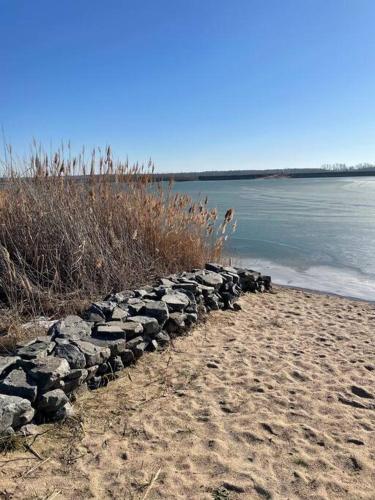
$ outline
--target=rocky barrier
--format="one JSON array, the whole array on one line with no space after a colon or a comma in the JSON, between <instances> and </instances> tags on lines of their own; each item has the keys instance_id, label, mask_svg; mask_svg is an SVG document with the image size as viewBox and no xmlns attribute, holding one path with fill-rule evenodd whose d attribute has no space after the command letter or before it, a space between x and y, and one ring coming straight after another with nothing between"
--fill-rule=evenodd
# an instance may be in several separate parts
<instances>
[{"instance_id":1,"label":"rocky barrier","mask_svg":"<svg viewBox=\"0 0 375 500\"><path fill-rule=\"evenodd\" d=\"M133 363L146 351L154 351L165 348L175 336L183 334L208 312L214 310L239 308L236 299L244 292L262 292L271 290L271 278L254 271L208 263L203 269L171 275L158 281L157 285L110 295L104 301L93 303L81 316L69 316L52 324L46 335L19 345L12 356L0 357L0 434L11 434L20 429L27 433L27 424L61 420L73 414L72 403L78 392L87 389L95 389L105 385L121 370Z\"/></svg>"}]
</instances>

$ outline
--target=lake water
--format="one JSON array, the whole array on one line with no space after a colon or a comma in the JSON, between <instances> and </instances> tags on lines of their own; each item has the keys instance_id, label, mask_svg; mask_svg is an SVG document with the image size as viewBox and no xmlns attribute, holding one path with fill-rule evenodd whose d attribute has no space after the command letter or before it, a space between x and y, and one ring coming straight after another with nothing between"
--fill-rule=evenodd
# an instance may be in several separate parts
<instances>
[{"instance_id":1,"label":"lake water","mask_svg":"<svg viewBox=\"0 0 375 500\"><path fill-rule=\"evenodd\" d=\"M230 255L247 266L272 276L274 282L369 300L375 300L375 177L359 178L295 179L205 181L175 183L175 190L188 193L195 198L208 195L210 206L216 206L222 216L227 208L234 208L238 225L237 231L231 237L226 249Z\"/></svg>"}]
</instances>

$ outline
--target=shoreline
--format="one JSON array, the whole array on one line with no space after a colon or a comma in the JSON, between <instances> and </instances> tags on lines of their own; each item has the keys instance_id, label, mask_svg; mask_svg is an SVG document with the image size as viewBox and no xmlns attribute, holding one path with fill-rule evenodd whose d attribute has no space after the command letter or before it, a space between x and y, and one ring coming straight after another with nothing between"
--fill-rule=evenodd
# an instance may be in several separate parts
<instances>
[{"instance_id":1,"label":"shoreline","mask_svg":"<svg viewBox=\"0 0 375 500\"><path fill-rule=\"evenodd\" d=\"M272 283L274 288L279 287L285 289L300 291L318 295L323 296L332 297L342 299L346 299L350 301L362 302L369 304L375 304L375 300L360 298L342 294L320 290L310 288L291 285L281 284L273 281Z\"/></svg>"}]
</instances>

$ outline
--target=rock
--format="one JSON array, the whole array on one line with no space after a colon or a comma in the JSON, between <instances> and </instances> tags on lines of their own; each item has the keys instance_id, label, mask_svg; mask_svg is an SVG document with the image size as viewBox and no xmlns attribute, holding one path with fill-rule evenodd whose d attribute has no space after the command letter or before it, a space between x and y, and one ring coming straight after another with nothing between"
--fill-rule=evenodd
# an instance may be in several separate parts
<instances>
[{"instance_id":1,"label":"rock","mask_svg":"<svg viewBox=\"0 0 375 500\"><path fill-rule=\"evenodd\" d=\"M127 348L133 350L135 346L143 342L144 341L143 337L139 336L138 336L127 342Z\"/></svg>"},{"instance_id":2,"label":"rock","mask_svg":"<svg viewBox=\"0 0 375 500\"><path fill-rule=\"evenodd\" d=\"M75 369L84 368L86 364L86 360L84 354L80 351L78 347L69 343L57 345L54 352L55 356L61 358L66 359L69 364L70 368Z\"/></svg>"},{"instance_id":3,"label":"rock","mask_svg":"<svg viewBox=\"0 0 375 500\"><path fill-rule=\"evenodd\" d=\"M205 303L206 307L210 310L218 310L220 309L219 302L220 304L219 297L215 294L211 294L213 295L208 295L205 299Z\"/></svg>"},{"instance_id":4,"label":"rock","mask_svg":"<svg viewBox=\"0 0 375 500\"><path fill-rule=\"evenodd\" d=\"M88 382L88 387L90 390L94 390L100 388L102 385L103 387L102 377L100 376L95 376L91 378L90 379Z\"/></svg>"},{"instance_id":5,"label":"rock","mask_svg":"<svg viewBox=\"0 0 375 500\"><path fill-rule=\"evenodd\" d=\"M159 332L161 328L156 318L145 316L132 316L134 317L129 317L127 321L130 322L134 322L142 325L143 327L143 333L149 335L155 334Z\"/></svg>"},{"instance_id":6,"label":"rock","mask_svg":"<svg viewBox=\"0 0 375 500\"><path fill-rule=\"evenodd\" d=\"M171 339L168 333L161 331L155 336L155 340L157 341L160 346L165 347L170 344Z\"/></svg>"},{"instance_id":7,"label":"rock","mask_svg":"<svg viewBox=\"0 0 375 500\"><path fill-rule=\"evenodd\" d=\"M165 288L172 288L175 283L170 279L165 278L161 278L160 280L159 278L159 283Z\"/></svg>"},{"instance_id":8,"label":"rock","mask_svg":"<svg viewBox=\"0 0 375 500\"><path fill-rule=\"evenodd\" d=\"M128 303L129 315L133 316L136 315L140 314L145 305L144 301L138 298L132 298L134 299L129 299Z\"/></svg>"},{"instance_id":9,"label":"rock","mask_svg":"<svg viewBox=\"0 0 375 500\"><path fill-rule=\"evenodd\" d=\"M84 384L88 376L88 370L84 369L72 369L68 375L63 378L64 385L63 389L65 393L70 393L77 390L78 388Z\"/></svg>"},{"instance_id":10,"label":"rock","mask_svg":"<svg viewBox=\"0 0 375 500\"><path fill-rule=\"evenodd\" d=\"M54 389L56 390L49 391L42 395L38 403L38 409L44 413L48 414L52 414L69 402L69 401L65 393L60 389Z\"/></svg>"},{"instance_id":11,"label":"rock","mask_svg":"<svg viewBox=\"0 0 375 500\"><path fill-rule=\"evenodd\" d=\"M158 348L158 344L156 340L154 339L148 344L147 348L151 351L156 351Z\"/></svg>"},{"instance_id":12,"label":"rock","mask_svg":"<svg viewBox=\"0 0 375 500\"><path fill-rule=\"evenodd\" d=\"M87 369L87 374L88 372L87 379L88 381L96 375L98 371L99 367L98 365L93 365L95 366L89 367Z\"/></svg>"},{"instance_id":13,"label":"rock","mask_svg":"<svg viewBox=\"0 0 375 500\"><path fill-rule=\"evenodd\" d=\"M35 360L33 363L33 368L29 369L28 375L34 380L41 392L45 392L51 389L59 387L62 380L70 371L69 365L66 359L50 356L45 358Z\"/></svg>"},{"instance_id":14,"label":"rock","mask_svg":"<svg viewBox=\"0 0 375 500\"><path fill-rule=\"evenodd\" d=\"M123 323L122 327L125 333L126 339L129 340L138 336L143 333L143 325L140 323L135 322L133 317L132 321L128 321L124 323Z\"/></svg>"},{"instance_id":15,"label":"rock","mask_svg":"<svg viewBox=\"0 0 375 500\"><path fill-rule=\"evenodd\" d=\"M39 434L40 430L38 425L32 424L25 424L20 428L20 432L23 436L28 437L26 436L31 436Z\"/></svg>"},{"instance_id":16,"label":"rock","mask_svg":"<svg viewBox=\"0 0 375 500\"><path fill-rule=\"evenodd\" d=\"M115 293L108 296L107 296L105 300L119 304L126 303L130 298L134 298L135 295L133 291L126 290L124 291Z\"/></svg>"},{"instance_id":17,"label":"rock","mask_svg":"<svg viewBox=\"0 0 375 500\"><path fill-rule=\"evenodd\" d=\"M124 338L116 339L105 339L101 338L91 337L89 340L89 342L100 347L105 347L110 349L111 355L112 357L115 356L121 355L126 349L127 345L126 341Z\"/></svg>"},{"instance_id":18,"label":"rock","mask_svg":"<svg viewBox=\"0 0 375 500\"><path fill-rule=\"evenodd\" d=\"M138 358L142 356L144 352L150 344L150 343L145 341L136 345L133 349L133 351L135 358Z\"/></svg>"},{"instance_id":19,"label":"rock","mask_svg":"<svg viewBox=\"0 0 375 500\"><path fill-rule=\"evenodd\" d=\"M169 333L175 333L182 332L185 328L185 322L186 316L184 313L174 312L172 313L171 313L168 320L164 326L164 329Z\"/></svg>"},{"instance_id":20,"label":"rock","mask_svg":"<svg viewBox=\"0 0 375 500\"><path fill-rule=\"evenodd\" d=\"M215 289L219 289L220 287L223 283L223 279L221 275L211 271L200 271L196 273L196 280L203 285L212 287Z\"/></svg>"},{"instance_id":21,"label":"rock","mask_svg":"<svg viewBox=\"0 0 375 500\"><path fill-rule=\"evenodd\" d=\"M189 327L198 322L198 317L197 313L192 313L188 312L190 313L185 313L186 317L185 322L185 324Z\"/></svg>"},{"instance_id":22,"label":"rock","mask_svg":"<svg viewBox=\"0 0 375 500\"><path fill-rule=\"evenodd\" d=\"M74 415L74 410L70 402L67 402L66 404L57 410L54 416L54 420L58 421L67 419L68 418L72 418Z\"/></svg>"},{"instance_id":23,"label":"rock","mask_svg":"<svg viewBox=\"0 0 375 500\"><path fill-rule=\"evenodd\" d=\"M124 369L124 365L122 360L120 356L116 356L114 357L109 359L109 365L112 371L115 372L120 371Z\"/></svg>"},{"instance_id":24,"label":"rock","mask_svg":"<svg viewBox=\"0 0 375 500\"><path fill-rule=\"evenodd\" d=\"M111 318L112 321L120 321L125 320L128 315L128 311L123 308L119 307L114 307L116 308L112 311Z\"/></svg>"},{"instance_id":25,"label":"rock","mask_svg":"<svg viewBox=\"0 0 375 500\"><path fill-rule=\"evenodd\" d=\"M16 352L18 356L24 359L31 359L42 358L48 356L52 351L55 345L49 337L47 341L43 341L35 340L23 345L22 347L18 348Z\"/></svg>"},{"instance_id":26,"label":"rock","mask_svg":"<svg viewBox=\"0 0 375 500\"><path fill-rule=\"evenodd\" d=\"M205 265L205 269L209 271L215 272L216 273L220 273L223 269L223 268L220 264L214 263L208 263Z\"/></svg>"},{"instance_id":27,"label":"rock","mask_svg":"<svg viewBox=\"0 0 375 500\"><path fill-rule=\"evenodd\" d=\"M126 335L122 327L123 323L119 321L114 321L113 323L109 324L108 323L97 326L94 331L94 336L98 338L102 337L105 338L125 338Z\"/></svg>"},{"instance_id":28,"label":"rock","mask_svg":"<svg viewBox=\"0 0 375 500\"><path fill-rule=\"evenodd\" d=\"M167 320L169 316L168 308L166 303L162 301L155 301L147 300L143 309L142 312L143 315L152 317L157 319L157 320L162 326Z\"/></svg>"},{"instance_id":29,"label":"rock","mask_svg":"<svg viewBox=\"0 0 375 500\"><path fill-rule=\"evenodd\" d=\"M125 367L133 363L135 358L134 355L133 351L131 349L127 349L122 353L121 354L121 359Z\"/></svg>"},{"instance_id":30,"label":"rock","mask_svg":"<svg viewBox=\"0 0 375 500\"><path fill-rule=\"evenodd\" d=\"M0 394L0 434L5 432L10 428L16 430L28 423L34 418L34 410L31 405L30 401L19 397Z\"/></svg>"},{"instance_id":31,"label":"rock","mask_svg":"<svg viewBox=\"0 0 375 500\"><path fill-rule=\"evenodd\" d=\"M20 357L16 356L7 356L3 357L0 357L0 378L2 378L6 376L11 370L11 369L15 368L18 363L20 359Z\"/></svg>"},{"instance_id":32,"label":"rock","mask_svg":"<svg viewBox=\"0 0 375 500\"><path fill-rule=\"evenodd\" d=\"M106 361L110 357L111 353L109 347L103 347L99 346L87 341L74 341L74 343L84 355L86 360L86 367L92 367L90 366L98 365Z\"/></svg>"},{"instance_id":33,"label":"rock","mask_svg":"<svg viewBox=\"0 0 375 500\"><path fill-rule=\"evenodd\" d=\"M186 294L176 291L167 294L162 297L161 300L166 303L168 308L169 312L183 312L185 308L189 305L190 301Z\"/></svg>"},{"instance_id":34,"label":"rock","mask_svg":"<svg viewBox=\"0 0 375 500\"><path fill-rule=\"evenodd\" d=\"M91 325L78 316L71 315L56 323L52 328L51 332L52 338L56 337L77 340L91 336Z\"/></svg>"},{"instance_id":35,"label":"rock","mask_svg":"<svg viewBox=\"0 0 375 500\"><path fill-rule=\"evenodd\" d=\"M33 380L29 378L23 369L19 368L20 369L15 369L9 373L7 377L2 381L0 383L0 393L27 399L32 402L36 401L37 393L37 386Z\"/></svg>"}]
</instances>

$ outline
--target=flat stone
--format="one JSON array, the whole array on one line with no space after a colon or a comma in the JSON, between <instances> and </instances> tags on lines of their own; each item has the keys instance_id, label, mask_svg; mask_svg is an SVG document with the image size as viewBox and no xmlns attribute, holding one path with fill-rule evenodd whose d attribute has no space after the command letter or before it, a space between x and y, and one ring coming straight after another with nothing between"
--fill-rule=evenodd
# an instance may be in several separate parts
<instances>
[{"instance_id":1,"label":"flat stone","mask_svg":"<svg viewBox=\"0 0 375 500\"><path fill-rule=\"evenodd\" d=\"M121 354L121 358L124 365L125 366L127 366L134 362L134 358L135 359L133 351L131 349L127 349L122 353Z\"/></svg>"},{"instance_id":2,"label":"flat stone","mask_svg":"<svg viewBox=\"0 0 375 500\"><path fill-rule=\"evenodd\" d=\"M56 346L54 353L57 357L66 359L69 364L70 368L75 369L84 368L86 364L86 360L84 355L77 346L70 343L62 344Z\"/></svg>"},{"instance_id":3,"label":"flat stone","mask_svg":"<svg viewBox=\"0 0 375 500\"><path fill-rule=\"evenodd\" d=\"M30 422L34 416L34 411L29 400L14 396L0 394L0 434L6 431L10 428L17 430L22 426Z\"/></svg>"},{"instance_id":4,"label":"flat stone","mask_svg":"<svg viewBox=\"0 0 375 500\"><path fill-rule=\"evenodd\" d=\"M223 268L222 265L221 265L217 263L208 263L205 265L205 269L209 271L213 271L213 272L217 273L221 272Z\"/></svg>"},{"instance_id":5,"label":"flat stone","mask_svg":"<svg viewBox=\"0 0 375 500\"><path fill-rule=\"evenodd\" d=\"M69 400L65 393L60 389L54 389L56 390L49 391L42 395L38 403L38 410L48 414L54 413L60 408L70 401Z\"/></svg>"},{"instance_id":6,"label":"flat stone","mask_svg":"<svg viewBox=\"0 0 375 500\"><path fill-rule=\"evenodd\" d=\"M29 378L23 369L19 368L20 369L15 369L9 373L7 377L2 381L0 383L0 393L18 397L30 400L32 402L36 401L37 393L37 386L33 380Z\"/></svg>"},{"instance_id":7,"label":"flat stone","mask_svg":"<svg viewBox=\"0 0 375 500\"><path fill-rule=\"evenodd\" d=\"M109 348L99 346L87 341L74 341L74 343L80 350L84 354L86 361L86 367L89 367L100 364L106 361L110 357L111 353Z\"/></svg>"},{"instance_id":8,"label":"flat stone","mask_svg":"<svg viewBox=\"0 0 375 500\"><path fill-rule=\"evenodd\" d=\"M128 315L128 313L124 308L118 307L114 307L116 308L112 311L111 318L112 321L118 321L125 320Z\"/></svg>"},{"instance_id":9,"label":"flat stone","mask_svg":"<svg viewBox=\"0 0 375 500\"><path fill-rule=\"evenodd\" d=\"M196 273L196 280L200 283L207 286L213 287L216 289L220 288L220 287L223 283L223 279L221 275L217 273L210 271L200 271Z\"/></svg>"},{"instance_id":10,"label":"flat stone","mask_svg":"<svg viewBox=\"0 0 375 500\"><path fill-rule=\"evenodd\" d=\"M38 359L33 361L33 367L29 370L28 374L36 383L39 389L43 392L59 387L61 381L70 371L69 363L66 359L50 356L49 357Z\"/></svg>"},{"instance_id":11,"label":"flat stone","mask_svg":"<svg viewBox=\"0 0 375 500\"><path fill-rule=\"evenodd\" d=\"M124 338L116 339L105 339L101 338L91 337L89 340L89 342L100 347L102 347L109 348L111 353L111 357L120 355L125 351L127 347L127 343L125 339Z\"/></svg>"},{"instance_id":12,"label":"flat stone","mask_svg":"<svg viewBox=\"0 0 375 500\"><path fill-rule=\"evenodd\" d=\"M143 341L135 346L133 349L133 351L135 358L137 358L141 357L147 348L150 344L149 342Z\"/></svg>"},{"instance_id":13,"label":"flat stone","mask_svg":"<svg viewBox=\"0 0 375 500\"><path fill-rule=\"evenodd\" d=\"M88 376L88 370L84 369L74 369L63 379L64 385L63 389L65 393L69 393L75 391L84 384Z\"/></svg>"},{"instance_id":14,"label":"flat stone","mask_svg":"<svg viewBox=\"0 0 375 500\"><path fill-rule=\"evenodd\" d=\"M156 320L163 325L168 318L169 316L168 308L166 303L162 301L155 301L149 300L145 301L145 305L142 311L143 315L152 317L158 319Z\"/></svg>"},{"instance_id":15,"label":"flat stone","mask_svg":"<svg viewBox=\"0 0 375 500\"><path fill-rule=\"evenodd\" d=\"M73 407L70 402L67 402L66 404L58 409L54 415L54 420L59 421L64 420L68 418L72 418L73 417L75 413Z\"/></svg>"},{"instance_id":16,"label":"flat stone","mask_svg":"<svg viewBox=\"0 0 375 500\"><path fill-rule=\"evenodd\" d=\"M161 331L155 336L155 340L157 341L160 346L164 347L170 344L171 339L168 333Z\"/></svg>"},{"instance_id":17,"label":"flat stone","mask_svg":"<svg viewBox=\"0 0 375 500\"><path fill-rule=\"evenodd\" d=\"M136 316L132 317L128 317L127 322L134 322L142 325L143 327L143 333L146 334L150 335L158 333L160 330L160 326L156 318L154 318L146 316Z\"/></svg>"},{"instance_id":18,"label":"flat stone","mask_svg":"<svg viewBox=\"0 0 375 500\"><path fill-rule=\"evenodd\" d=\"M91 336L91 324L85 321L78 316L71 315L58 322L52 327L52 336L57 337L78 340L87 337Z\"/></svg>"},{"instance_id":19,"label":"flat stone","mask_svg":"<svg viewBox=\"0 0 375 500\"><path fill-rule=\"evenodd\" d=\"M127 340L131 340L133 338L138 336L143 333L143 326L140 322L135 322L133 317L132 321L127 321L123 323L122 327L125 333L125 335Z\"/></svg>"},{"instance_id":20,"label":"flat stone","mask_svg":"<svg viewBox=\"0 0 375 500\"><path fill-rule=\"evenodd\" d=\"M123 328L122 327L123 323L119 321L114 321L110 324L106 323L107 324L100 325L95 328L94 335L99 338L101 337L108 338L125 338L126 335Z\"/></svg>"},{"instance_id":21,"label":"flat stone","mask_svg":"<svg viewBox=\"0 0 375 500\"><path fill-rule=\"evenodd\" d=\"M163 296L161 300L166 303L169 311L172 312L183 312L185 308L189 305L190 301L186 294L181 292L175 291L173 293L169 293Z\"/></svg>"},{"instance_id":22,"label":"flat stone","mask_svg":"<svg viewBox=\"0 0 375 500\"><path fill-rule=\"evenodd\" d=\"M112 371L115 372L120 371L124 369L124 365L121 357L119 355L109 359L109 365Z\"/></svg>"},{"instance_id":23,"label":"flat stone","mask_svg":"<svg viewBox=\"0 0 375 500\"><path fill-rule=\"evenodd\" d=\"M185 328L185 323L186 315L183 313L178 312L174 312L172 313L171 313L168 320L164 326L165 330L169 333L175 333L183 331Z\"/></svg>"},{"instance_id":24,"label":"flat stone","mask_svg":"<svg viewBox=\"0 0 375 500\"><path fill-rule=\"evenodd\" d=\"M129 315L137 315L141 312L145 305L144 301L137 298L133 298L135 299L129 299L128 304L129 311Z\"/></svg>"},{"instance_id":25,"label":"flat stone","mask_svg":"<svg viewBox=\"0 0 375 500\"><path fill-rule=\"evenodd\" d=\"M7 375L12 368L16 367L17 364L20 359L20 357L16 356L6 356L4 357L0 357L0 378L2 378Z\"/></svg>"},{"instance_id":26,"label":"flat stone","mask_svg":"<svg viewBox=\"0 0 375 500\"><path fill-rule=\"evenodd\" d=\"M139 336L138 336L127 342L127 348L133 350L135 347L136 346L144 341L143 337Z\"/></svg>"},{"instance_id":27,"label":"flat stone","mask_svg":"<svg viewBox=\"0 0 375 500\"><path fill-rule=\"evenodd\" d=\"M42 358L48 356L52 351L55 345L53 341L52 343L50 337L48 342L36 340L31 342L18 348L16 352L19 357L26 359L31 359Z\"/></svg>"}]
</instances>

